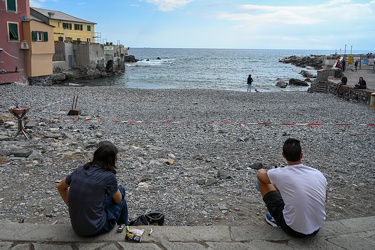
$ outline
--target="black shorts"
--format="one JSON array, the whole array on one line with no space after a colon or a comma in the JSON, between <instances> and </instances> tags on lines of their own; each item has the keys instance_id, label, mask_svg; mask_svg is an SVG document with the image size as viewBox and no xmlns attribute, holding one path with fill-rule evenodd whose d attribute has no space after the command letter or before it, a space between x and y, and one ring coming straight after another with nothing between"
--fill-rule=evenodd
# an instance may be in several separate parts
<instances>
[{"instance_id":1,"label":"black shorts","mask_svg":"<svg viewBox=\"0 0 375 250\"><path fill-rule=\"evenodd\" d=\"M300 233L295 231L287 225L283 216L283 211L285 204L283 200L279 191L275 190L267 193L263 198L268 210L277 223L285 232L291 236L296 237L305 237L315 235L319 230L316 231L311 234L308 235Z\"/></svg>"}]
</instances>

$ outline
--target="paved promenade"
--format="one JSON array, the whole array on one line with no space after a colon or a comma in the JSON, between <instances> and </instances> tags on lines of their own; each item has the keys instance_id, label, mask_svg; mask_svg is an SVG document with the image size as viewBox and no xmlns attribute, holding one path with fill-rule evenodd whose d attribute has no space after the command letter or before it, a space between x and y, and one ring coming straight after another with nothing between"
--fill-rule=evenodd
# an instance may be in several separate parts
<instances>
[{"instance_id":1,"label":"paved promenade","mask_svg":"<svg viewBox=\"0 0 375 250\"><path fill-rule=\"evenodd\" d=\"M373 66L363 65L362 64L361 69L356 70L355 72L354 67L353 65L349 65L349 67L345 70L344 75L348 78L348 82L347 85L350 86L354 87L354 85L358 83L359 77L363 77L367 84L367 89L374 90L375 92L375 71ZM340 79L336 79L335 83L336 82L340 82Z\"/></svg>"},{"instance_id":2,"label":"paved promenade","mask_svg":"<svg viewBox=\"0 0 375 250\"><path fill-rule=\"evenodd\" d=\"M220 226L170 227L166 226L158 227L153 227L153 233L149 237L150 228L147 227L141 243L124 242L125 231L117 234L115 230L104 235L92 238L84 238L76 236L70 225L57 224L53 225L39 224L0 224L0 250L10 249L17 250L77 249L82 250L96 249L115 250L119 249L134 250L201 250L205 249L213 250L272 249L345 249L349 250L366 249L375 249L375 216L363 218L349 219L337 221L328 221L316 236L303 239L292 238L283 233L281 229L272 227L267 224L260 226L247 226L243 227L233 226Z\"/></svg>"}]
</instances>

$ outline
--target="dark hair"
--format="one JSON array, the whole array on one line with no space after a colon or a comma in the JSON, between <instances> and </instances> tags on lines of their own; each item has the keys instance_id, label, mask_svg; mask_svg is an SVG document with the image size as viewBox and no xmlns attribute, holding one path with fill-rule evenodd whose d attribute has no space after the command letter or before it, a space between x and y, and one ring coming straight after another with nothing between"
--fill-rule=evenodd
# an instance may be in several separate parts
<instances>
[{"instance_id":1,"label":"dark hair","mask_svg":"<svg viewBox=\"0 0 375 250\"><path fill-rule=\"evenodd\" d=\"M90 168L92 166L96 166L101 168L107 171L112 171L115 175L116 173L116 168L117 168L115 164L116 162L116 156L118 152L118 150L116 146L110 142L106 141L106 142L100 145L94 153L93 159L92 161L85 164L84 167L86 169Z\"/></svg>"},{"instance_id":2,"label":"dark hair","mask_svg":"<svg viewBox=\"0 0 375 250\"><path fill-rule=\"evenodd\" d=\"M301 148L300 141L296 139L290 138L284 142L283 149L283 154L287 161L295 162L296 161L300 161L301 159L301 154L302 150Z\"/></svg>"},{"instance_id":3,"label":"dark hair","mask_svg":"<svg viewBox=\"0 0 375 250\"><path fill-rule=\"evenodd\" d=\"M106 141L100 141L98 144L98 148L103 145L110 145L114 146L114 144L112 142L108 141L104 140Z\"/></svg>"}]
</instances>

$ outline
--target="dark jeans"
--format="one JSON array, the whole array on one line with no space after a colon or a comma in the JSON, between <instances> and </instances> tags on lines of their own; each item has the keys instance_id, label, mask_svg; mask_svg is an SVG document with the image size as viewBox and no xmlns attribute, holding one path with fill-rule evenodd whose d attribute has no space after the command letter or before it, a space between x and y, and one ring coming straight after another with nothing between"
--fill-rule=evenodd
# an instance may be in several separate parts
<instances>
[{"instance_id":1,"label":"dark jeans","mask_svg":"<svg viewBox=\"0 0 375 250\"><path fill-rule=\"evenodd\" d=\"M125 188L120 185L118 186L120 192L121 192L123 199L120 204L116 204L112 198L112 197L107 196L105 202L105 208L107 217L105 226L95 235L99 235L110 231L117 225L124 224L128 225L129 224L128 217L128 210L127 203L125 197Z\"/></svg>"}]
</instances>

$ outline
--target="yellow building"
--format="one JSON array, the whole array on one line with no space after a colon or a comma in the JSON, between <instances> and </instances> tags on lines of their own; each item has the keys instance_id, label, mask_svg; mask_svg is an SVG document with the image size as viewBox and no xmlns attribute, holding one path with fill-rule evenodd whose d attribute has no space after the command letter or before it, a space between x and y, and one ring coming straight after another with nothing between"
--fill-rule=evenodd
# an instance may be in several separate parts
<instances>
[{"instance_id":1,"label":"yellow building","mask_svg":"<svg viewBox=\"0 0 375 250\"><path fill-rule=\"evenodd\" d=\"M96 23L81 19L64 13L59 11L43 9L39 8L30 8L31 15L50 25L54 27L54 41L63 42L79 42L95 43L95 31L94 26Z\"/></svg>"},{"instance_id":2,"label":"yellow building","mask_svg":"<svg viewBox=\"0 0 375 250\"><path fill-rule=\"evenodd\" d=\"M47 76L53 74L52 62L52 58L55 52L54 42L48 39L53 35L53 27L39 21L31 19L31 20L23 22L24 36L25 41L21 42L21 47L26 53L26 71L30 81L32 77Z\"/></svg>"}]
</instances>

